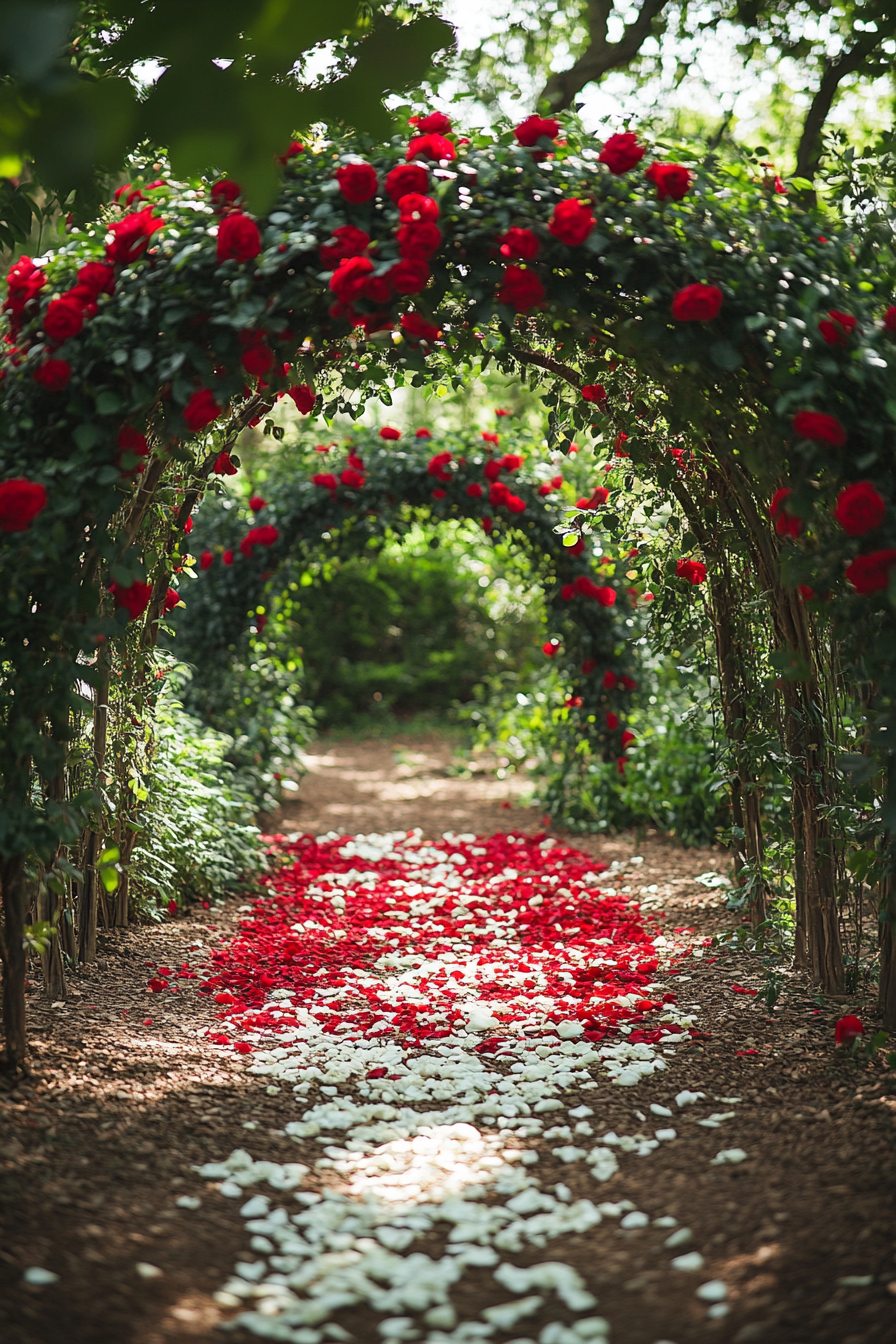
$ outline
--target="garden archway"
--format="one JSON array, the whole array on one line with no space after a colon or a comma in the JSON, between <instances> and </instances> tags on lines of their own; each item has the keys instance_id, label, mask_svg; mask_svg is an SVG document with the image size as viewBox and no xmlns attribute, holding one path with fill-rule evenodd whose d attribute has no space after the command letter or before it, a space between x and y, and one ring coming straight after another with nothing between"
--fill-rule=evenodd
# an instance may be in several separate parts
<instances>
[{"instance_id":1,"label":"garden archway","mask_svg":"<svg viewBox=\"0 0 896 1344\"><path fill-rule=\"evenodd\" d=\"M644 146L628 131L595 147L571 125L562 144L557 121L530 117L513 131L459 140L441 113L418 120L413 139L379 147L348 138L293 147L280 198L261 222L242 210L238 184L175 184L138 172L96 229L74 234L49 258L17 261L9 276L0 455L0 520L6 595L0 613L4 657L2 873L6 931L4 990L13 1059L23 1053L20 935L28 897L27 856L48 865L95 815L97 793L64 796L64 761L80 685L93 682L100 707L111 647L144 651L154 643L192 509L238 432L288 390L301 411L356 412L359 390L387 392L389 381L459 380L461 365L530 373L546 381L553 437L562 447L576 433L625 448L636 467L649 468L657 435L685 437L709 459L774 591L788 722L800 800L798 913L808 964L829 989L842 983L833 889L817 879L826 861L812 622L795 596L797 585L831 594L826 618L858 635L863 676L876 686L877 728L887 727L896 627L888 593L896 567L893 338L892 265L875 241L837 226L833 239L820 233L817 216L795 210L754 167L655 161L644 171ZM887 903L882 996L896 1012ZM713 516L697 501L693 546L712 545ZM660 422L643 397L651 388L667 394ZM96 769L102 771L104 731L100 709L94 736ZM891 756L879 730L871 745L885 764ZM782 529L766 521L770 498ZM35 804L34 775L48 783Z\"/></svg>"}]
</instances>

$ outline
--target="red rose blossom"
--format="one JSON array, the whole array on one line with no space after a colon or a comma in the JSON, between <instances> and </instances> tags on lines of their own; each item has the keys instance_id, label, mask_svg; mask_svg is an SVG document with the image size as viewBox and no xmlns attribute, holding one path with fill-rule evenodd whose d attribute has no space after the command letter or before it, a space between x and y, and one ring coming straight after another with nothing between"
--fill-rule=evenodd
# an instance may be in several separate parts
<instances>
[{"instance_id":1,"label":"red rose blossom","mask_svg":"<svg viewBox=\"0 0 896 1344\"><path fill-rule=\"evenodd\" d=\"M440 134L429 134L415 137L411 140L407 150L406 157L408 161L419 158L426 158L441 161L453 161L456 157L456 150L453 143Z\"/></svg>"},{"instance_id":2,"label":"red rose blossom","mask_svg":"<svg viewBox=\"0 0 896 1344\"><path fill-rule=\"evenodd\" d=\"M419 314L414 312L404 313L401 319L401 326L404 332L411 337L418 340L423 340L431 343L438 339L441 334L440 328L429 322Z\"/></svg>"},{"instance_id":3,"label":"red rose blossom","mask_svg":"<svg viewBox=\"0 0 896 1344\"><path fill-rule=\"evenodd\" d=\"M394 428L386 426L379 431L379 437L384 440L389 441L398 441L401 437L401 432Z\"/></svg>"},{"instance_id":4,"label":"red rose blossom","mask_svg":"<svg viewBox=\"0 0 896 1344\"><path fill-rule=\"evenodd\" d=\"M71 374L71 367L64 359L48 358L33 371L33 379L50 392L59 392L65 390L69 382Z\"/></svg>"},{"instance_id":5,"label":"red rose blossom","mask_svg":"<svg viewBox=\"0 0 896 1344\"><path fill-rule=\"evenodd\" d=\"M0 483L0 531L7 533L15 533L27 531L34 519L46 506L48 497L45 487L40 483L21 478L15 478Z\"/></svg>"},{"instance_id":6,"label":"red rose blossom","mask_svg":"<svg viewBox=\"0 0 896 1344\"><path fill-rule=\"evenodd\" d=\"M560 125L558 121L552 118L545 118L532 114L526 118L514 128L514 135L519 145L528 148L534 148L540 139L553 140L559 134Z\"/></svg>"},{"instance_id":7,"label":"red rose blossom","mask_svg":"<svg viewBox=\"0 0 896 1344\"><path fill-rule=\"evenodd\" d=\"M587 402L600 405L606 403L607 398L607 394L603 385L598 383L586 385L582 388L582 397Z\"/></svg>"},{"instance_id":8,"label":"red rose blossom","mask_svg":"<svg viewBox=\"0 0 896 1344\"><path fill-rule=\"evenodd\" d=\"M857 593L865 595L888 587L890 573L896 563L896 549L886 549L855 557L846 569L845 576Z\"/></svg>"},{"instance_id":9,"label":"red rose blossom","mask_svg":"<svg viewBox=\"0 0 896 1344\"><path fill-rule=\"evenodd\" d=\"M304 147L300 141L292 140L287 150L281 155L277 155L277 161L284 166L289 163L292 159L305 152Z\"/></svg>"},{"instance_id":10,"label":"red rose blossom","mask_svg":"<svg viewBox=\"0 0 896 1344\"><path fill-rule=\"evenodd\" d=\"M181 601L181 597L177 591L169 587L166 592L163 604L163 611L166 615L175 608Z\"/></svg>"},{"instance_id":11,"label":"red rose blossom","mask_svg":"<svg viewBox=\"0 0 896 1344\"><path fill-rule=\"evenodd\" d=\"M208 570L212 565L214 561L214 556L211 551L205 550L200 557L200 568L203 572Z\"/></svg>"},{"instance_id":12,"label":"red rose blossom","mask_svg":"<svg viewBox=\"0 0 896 1344\"><path fill-rule=\"evenodd\" d=\"M210 197L213 206L221 208L230 206L242 195L242 190L237 182L227 179L221 179L211 186Z\"/></svg>"},{"instance_id":13,"label":"red rose blossom","mask_svg":"<svg viewBox=\"0 0 896 1344\"><path fill-rule=\"evenodd\" d=\"M217 457L213 469L214 474L225 476L232 476L237 474L237 468L233 463L229 453L223 450ZM225 559L225 563L231 563Z\"/></svg>"},{"instance_id":14,"label":"red rose blossom","mask_svg":"<svg viewBox=\"0 0 896 1344\"><path fill-rule=\"evenodd\" d=\"M599 156L599 161L607 165L614 175L622 175L634 167L644 156L645 148L638 143L636 134L631 132L613 134L607 139Z\"/></svg>"},{"instance_id":15,"label":"red rose blossom","mask_svg":"<svg viewBox=\"0 0 896 1344\"><path fill-rule=\"evenodd\" d=\"M799 516L789 513L785 505L785 501L792 493L789 488L783 487L775 492L769 504L769 515L775 523L776 532L782 536L798 537L803 529L803 521Z\"/></svg>"},{"instance_id":16,"label":"red rose blossom","mask_svg":"<svg viewBox=\"0 0 896 1344\"><path fill-rule=\"evenodd\" d=\"M530 229L524 228L512 227L498 239L498 249L501 255L508 260L518 260L529 261L534 260L540 250L540 242L537 236Z\"/></svg>"},{"instance_id":17,"label":"red rose blossom","mask_svg":"<svg viewBox=\"0 0 896 1344\"><path fill-rule=\"evenodd\" d=\"M218 227L217 244L217 257L219 264L229 260L240 262L250 261L260 254L262 244L260 232L255 221L245 214L238 211L227 215L222 219Z\"/></svg>"},{"instance_id":18,"label":"red rose blossom","mask_svg":"<svg viewBox=\"0 0 896 1344\"><path fill-rule=\"evenodd\" d=\"M422 220L405 223L400 226L396 236L401 256L406 259L427 261L441 244L442 234L437 225L429 221Z\"/></svg>"},{"instance_id":19,"label":"red rose blossom","mask_svg":"<svg viewBox=\"0 0 896 1344\"><path fill-rule=\"evenodd\" d=\"M835 515L842 528L851 536L861 536L881 526L886 514L886 501L869 481L859 481L846 486L838 496L835 508Z\"/></svg>"},{"instance_id":20,"label":"red rose blossom","mask_svg":"<svg viewBox=\"0 0 896 1344\"><path fill-rule=\"evenodd\" d=\"M378 181L376 171L369 163L351 163L342 166L336 171L335 176L343 196L350 204L361 204L372 198L377 193Z\"/></svg>"},{"instance_id":21,"label":"red rose blossom","mask_svg":"<svg viewBox=\"0 0 896 1344\"><path fill-rule=\"evenodd\" d=\"M264 341L260 341L247 347L241 355L241 364L248 374L258 377L263 377L273 367L275 356L270 347Z\"/></svg>"},{"instance_id":22,"label":"red rose blossom","mask_svg":"<svg viewBox=\"0 0 896 1344\"><path fill-rule=\"evenodd\" d=\"M677 292L673 298L671 308L672 316L678 321L711 321L718 315L723 303L723 294L717 287L700 282L685 287Z\"/></svg>"},{"instance_id":23,"label":"red rose blossom","mask_svg":"<svg viewBox=\"0 0 896 1344\"><path fill-rule=\"evenodd\" d=\"M11 266L7 274L7 295L4 307L16 314L21 314L27 303L36 297L47 281L47 277L43 270L35 265L30 258L23 256Z\"/></svg>"},{"instance_id":24,"label":"red rose blossom","mask_svg":"<svg viewBox=\"0 0 896 1344\"><path fill-rule=\"evenodd\" d=\"M337 490L338 484L336 477L330 473L318 473L312 476L312 483L321 488L325 488L334 494Z\"/></svg>"},{"instance_id":25,"label":"red rose blossom","mask_svg":"<svg viewBox=\"0 0 896 1344\"><path fill-rule=\"evenodd\" d=\"M374 270L373 262L366 256L355 256L341 260L329 283L329 288L341 301L350 303L361 296L367 280Z\"/></svg>"},{"instance_id":26,"label":"red rose blossom","mask_svg":"<svg viewBox=\"0 0 896 1344\"><path fill-rule=\"evenodd\" d=\"M471 498L481 498L483 495L483 488L480 482L472 482L466 486L465 493Z\"/></svg>"},{"instance_id":27,"label":"red rose blossom","mask_svg":"<svg viewBox=\"0 0 896 1344\"><path fill-rule=\"evenodd\" d=\"M847 432L843 425L834 417L823 413L811 411L801 411L795 415L792 424L793 430L799 437L837 447L843 447L847 441Z\"/></svg>"},{"instance_id":28,"label":"red rose blossom","mask_svg":"<svg viewBox=\"0 0 896 1344\"><path fill-rule=\"evenodd\" d=\"M400 198L397 204L402 221L410 222L417 221L425 221L432 222L438 219L440 215L438 203L430 197L418 192L412 192Z\"/></svg>"},{"instance_id":29,"label":"red rose blossom","mask_svg":"<svg viewBox=\"0 0 896 1344\"><path fill-rule=\"evenodd\" d=\"M657 187L657 198L662 201L666 199L681 200L689 192L694 176L685 166L677 164L663 164L655 162L646 170L645 177Z\"/></svg>"},{"instance_id":30,"label":"red rose blossom","mask_svg":"<svg viewBox=\"0 0 896 1344\"><path fill-rule=\"evenodd\" d=\"M423 134L434 134L443 135L451 129L452 124L449 118L441 112L435 111L415 120L416 129Z\"/></svg>"},{"instance_id":31,"label":"red rose blossom","mask_svg":"<svg viewBox=\"0 0 896 1344\"><path fill-rule=\"evenodd\" d=\"M305 384L293 386L289 389L287 394L293 401L300 414L307 415L312 411L316 400L316 393L310 385Z\"/></svg>"},{"instance_id":32,"label":"red rose blossom","mask_svg":"<svg viewBox=\"0 0 896 1344\"><path fill-rule=\"evenodd\" d=\"M348 467L340 473L340 480L342 484L349 488L359 489L365 484L365 478L362 473L352 468Z\"/></svg>"},{"instance_id":33,"label":"red rose blossom","mask_svg":"<svg viewBox=\"0 0 896 1344\"><path fill-rule=\"evenodd\" d=\"M567 199L557 203L548 226L549 231L562 242L569 246L578 246L583 243L595 227L596 221L589 203L574 199Z\"/></svg>"},{"instance_id":34,"label":"red rose blossom","mask_svg":"<svg viewBox=\"0 0 896 1344\"><path fill-rule=\"evenodd\" d=\"M493 530L494 522L492 518L488 516L484 516L482 519L482 528L486 534L490 534Z\"/></svg>"},{"instance_id":35,"label":"red rose blossom","mask_svg":"<svg viewBox=\"0 0 896 1344\"><path fill-rule=\"evenodd\" d=\"M429 171L421 165L411 164L405 164L393 168L387 175L385 181L386 190L392 200L396 203L406 195L416 193L425 194L429 185Z\"/></svg>"},{"instance_id":36,"label":"red rose blossom","mask_svg":"<svg viewBox=\"0 0 896 1344\"><path fill-rule=\"evenodd\" d=\"M896 306L891 306L884 315L883 326L887 332L896 334Z\"/></svg>"},{"instance_id":37,"label":"red rose blossom","mask_svg":"<svg viewBox=\"0 0 896 1344\"><path fill-rule=\"evenodd\" d=\"M676 568L676 574L694 586L701 584L706 581L707 573L705 565L701 562L683 558L678 560Z\"/></svg>"},{"instance_id":38,"label":"red rose blossom","mask_svg":"<svg viewBox=\"0 0 896 1344\"><path fill-rule=\"evenodd\" d=\"M192 394L182 413L185 423L191 432L199 432L219 417L221 413L221 408L217 403L211 390L200 388Z\"/></svg>"},{"instance_id":39,"label":"red rose blossom","mask_svg":"<svg viewBox=\"0 0 896 1344\"><path fill-rule=\"evenodd\" d=\"M428 439L432 438L432 433L427 427L421 427L415 432L415 437L419 439Z\"/></svg>"},{"instance_id":40,"label":"red rose blossom","mask_svg":"<svg viewBox=\"0 0 896 1344\"><path fill-rule=\"evenodd\" d=\"M99 262L87 262L77 270L77 279L79 287L83 287L96 296L102 293L111 294L115 291L115 272L112 266Z\"/></svg>"},{"instance_id":41,"label":"red rose blossom","mask_svg":"<svg viewBox=\"0 0 896 1344\"><path fill-rule=\"evenodd\" d=\"M840 1017L835 1027L835 1042L837 1046L844 1045L850 1045L864 1033L864 1028L860 1019L852 1014Z\"/></svg>"},{"instance_id":42,"label":"red rose blossom","mask_svg":"<svg viewBox=\"0 0 896 1344\"><path fill-rule=\"evenodd\" d=\"M498 302L513 307L517 312L526 313L544 303L546 295L543 284L534 271L513 265L506 266L496 298Z\"/></svg>"},{"instance_id":43,"label":"red rose blossom","mask_svg":"<svg viewBox=\"0 0 896 1344\"><path fill-rule=\"evenodd\" d=\"M137 580L127 587L123 587L115 582L110 582L108 588L114 599L116 607L126 609L129 614L129 618L133 620L138 619L146 611L152 592L152 584Z\"/></svg>"},{"instance_id":44,"label":"red rose blossom","mask_svg":"<svg viewBox=\"0 0 896 1344\"><path fill-rule=\"evenodd\" d=\"M342 259L364 255L370 243L370 237L366 232L351 225L345 225L334 229L330 240L319 247L318 253L321 264L325 269L334 270Z\"/></svg>"},{"instance_id":45,"label":"red rose blossom","mask_svg":"<svg viewBox=\"0 0 896 1344\"><path fill-rule=\"evenodd\" d=\"M84 315L83 305L69 292L50 302L43 320L44 331L51 340L61 343L75 336L82 330Z\"/></svg>"},{"instance_id":46,"label":"red rose blossom","mask_svg":"<svg viewBox=\"0 0 896 1344\"><path fill-rule=\"evenodd\" d=\"M138 212L128 215L112 224L109 231L113 236L112 241L106 245L105 254L108 262L124 265L132 263L144 252L152 234L163 226L163 220L152 217L154 207L150 205Z\"/></svg>"},{"instance_id":47,"label":"red rose blossom","mask_svg":"<svg viewBox=\"0 0 896 1344\"><path fill-rule=\"evenodd\" d=\"M854 332L858 320L853 315L834 310L830 310L827 315L827 319L819 320L818 327L819 331L826 343L830 345L848 345L850 335Z\"/></svg>"},{"instance_id":48,"label":"red rose blossom","mask_svg":"<svg viewBox=\"0 0 896 1344\"><path fill-rule=\"evenodd\" d=\"M400 295L411 295L419 293L424 289L431 276L430 268L425 261L407 258L399 261L390 268L386 276L395 292Z\"/></svg>"}]
</instances>

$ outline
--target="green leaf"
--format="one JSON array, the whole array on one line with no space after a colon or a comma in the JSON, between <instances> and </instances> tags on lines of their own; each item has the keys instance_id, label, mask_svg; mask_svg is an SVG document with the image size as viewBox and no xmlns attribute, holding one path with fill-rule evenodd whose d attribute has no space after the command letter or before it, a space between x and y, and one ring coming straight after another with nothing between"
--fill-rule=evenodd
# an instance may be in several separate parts
<instances>
[{"instance_id":1,"label":"green leaf","mask_svg":"<svg viewBox=\"0 0 896 1344\"><path fill-rule=\"evenodd\" d=\"M98 425L89 422L77 425L74 430L72 436L77 446L83 451L88 451L102 441L104 437L103 431Z\"/></svg>"},{"instance_id":2,"label":"green leaf","mask_svg":"<svg viewBox=\"0 0 896 1344\"><path fill-rule=\"evenodd\" d=\"M733 371L741 366L742 360L740 353L733 344L727 341L719 341L712 344L709 351L711 359L716 366L727 371Z\"/></svg>"},{"instance_id":3,"label":"green leaf","mask_svg":"<svg viewBox=\"0 0 896 1344\"><path fill-rule=\"evenodd\" d=\"M121 409L121 402L119 397L113 392L107 390L100 393L96 399L96 408L99 414L104 415L114 415L119 413Z\"/></svg>"}]
</instances>

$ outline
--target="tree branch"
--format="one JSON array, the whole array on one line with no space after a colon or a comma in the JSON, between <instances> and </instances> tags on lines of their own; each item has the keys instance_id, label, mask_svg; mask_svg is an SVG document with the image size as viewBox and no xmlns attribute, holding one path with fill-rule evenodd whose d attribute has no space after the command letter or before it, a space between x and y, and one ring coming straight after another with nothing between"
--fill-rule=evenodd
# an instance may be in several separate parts
<instances>
[{"instance_id":1,"label":"tree branch","mask_svg":"<svg viewBox=\"0 0 896 1344\"><path fill-rule=\"evenodd\" d=\"M839 85L845 77L861 69L880 41L880 34L876 31L862 34L852 49L834 58L825 60L825 69L819 86L813 98L804 122L797 153L796 176L812 181L816 175L821 157L821 133L837 94ZM811 194L811 204L815 202L814 190Z\"/></svg>"},{"instance_id":2,"label":"tree branch","mask_svg":"<svg viewBox=\"0 0 896 1344\"><path fill-rule=\"evenodd\" d=\"M643 0L639 14L633 23L627 25L619 42L611 43L607 40L608 19L612 8L612 0L589 0L588 9L589 45L570 69L552 74L541 94L541 99L547 100L555 112L571 106L576 94L591 82L598 81L609 71L628 65L638 53L652 30L654 21L667 4L667 0Z\"/></svg>"}]
</instances>

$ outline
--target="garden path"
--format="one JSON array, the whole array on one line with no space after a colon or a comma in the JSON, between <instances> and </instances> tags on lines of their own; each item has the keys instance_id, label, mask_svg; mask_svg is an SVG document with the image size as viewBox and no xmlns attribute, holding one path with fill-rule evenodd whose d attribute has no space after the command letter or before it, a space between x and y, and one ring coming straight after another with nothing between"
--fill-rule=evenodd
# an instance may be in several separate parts
<instances>
[{"instance_id":1,"label":"garden path","mask_svg":"<svg viewBox=\"0 0 896 1344\"><path fill-rule=\"evenodd\" d=\"M695 879L725 866L720 852L682 850L656 836L544 840L539 814L513 804L516 782L451 776L451 744L433 739L317 744L300 801L279 815L273 888L257 911L236 899L220 910L112 938L65 1007L31 1006L39 1066L31 1083L1 1097L0 1336L14 1344L141 1344L213 1338L242 1315L248 1337L325 1340L571 1344L607 1336L617 1343L872 1344L892 1338L896 1285L891 1216L895 1106L876 1067L833 1055L832 1026L844 1005L819 1005L792 976L772 1014L752 992L763 985L756 961L702 945L708 936L736 926L717 890ZM38 1268L59 1277L48 1283L22 1283Z\"/></svg>"}]
</instances>

